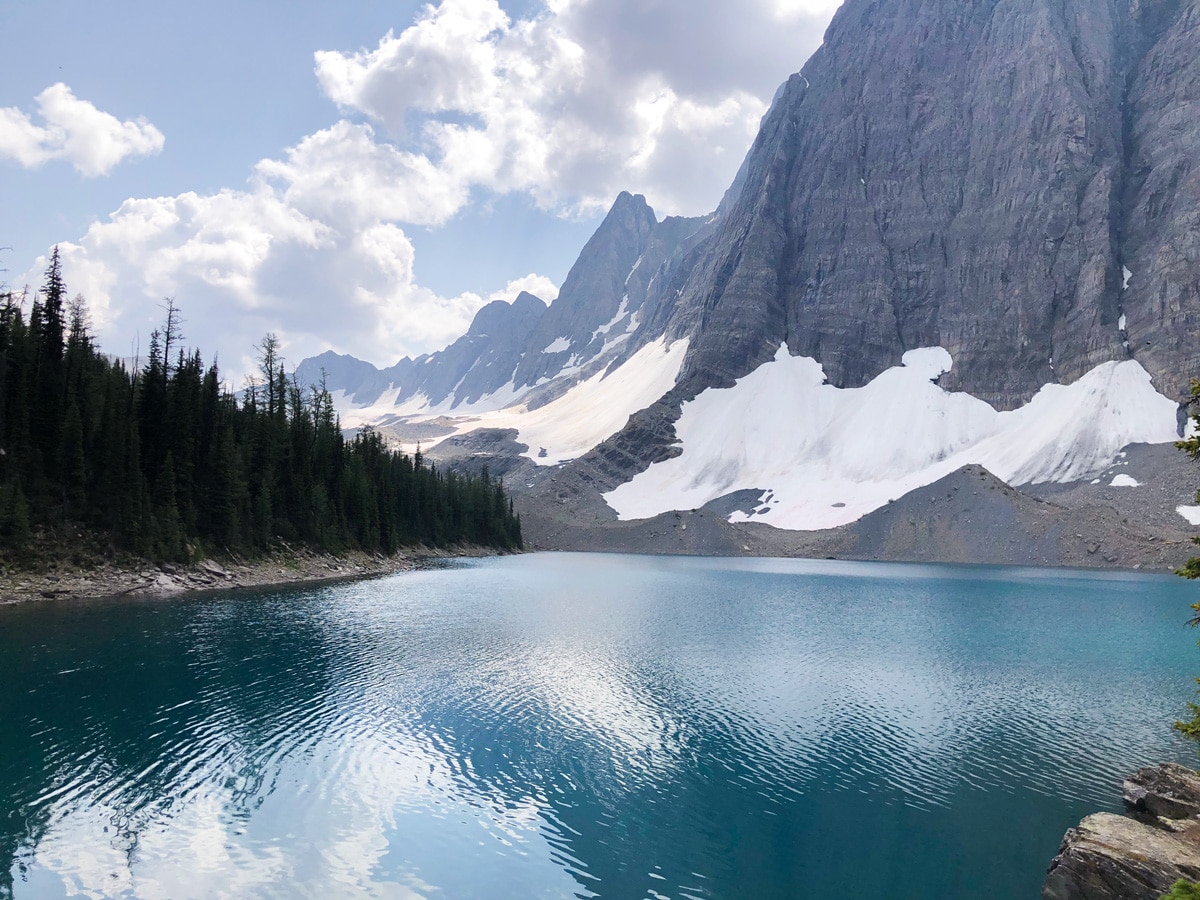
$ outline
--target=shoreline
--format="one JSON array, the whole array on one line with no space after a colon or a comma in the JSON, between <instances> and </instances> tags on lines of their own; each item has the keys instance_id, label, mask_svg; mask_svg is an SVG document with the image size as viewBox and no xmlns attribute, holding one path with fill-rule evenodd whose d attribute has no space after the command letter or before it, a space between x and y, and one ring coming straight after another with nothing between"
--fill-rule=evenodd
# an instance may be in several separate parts
<instances>
[{"instance_id":1,"label":"shoreline","mask_svg":"<svg viewBox=\"0 0 1200 900\"><path fill-rule=\"evenodd\" d=\"M86 566L59 559L36 570L0 565L0 606L59 599L99 599L119 597L170 597L204 592L357 580L415 571L435 559L483 558L510 554L487 547L455 546L446 548L406 547L391 556L354 551L339 555L285 546L261 558L211 557L192 564L155 563L139 558L105 559ZM954 567L985 567L1066 570L1095 574L1167 575L1172 571L1139 565L1094 567L1081 565L1016 562L963 562L755 552L729 553L672 552L656 549L531 547L522 552L657 555L704 558L805 560L814 561L924 565L932 563Z\"/></svg>"},{"instance_id":2,"label":"shoreline","mask_svg":"<svg viewBox=\"0 0 1200 900\"><path fill-rule=\"evenodd\" d=\"M353 580L414 571L431 559L476 558L500 555L499 551L482 547L431 548L420 546L402 549L390 557L358 551L336 554L287 547L250 561L235 557L208 558L192 564L155 563L137 558L106 559L88 567L61 561L32 571L8 566L0 568L0 606L60 599L100 599L118 597L171 597L202 592Z\"/></svg>"}]
</instances>

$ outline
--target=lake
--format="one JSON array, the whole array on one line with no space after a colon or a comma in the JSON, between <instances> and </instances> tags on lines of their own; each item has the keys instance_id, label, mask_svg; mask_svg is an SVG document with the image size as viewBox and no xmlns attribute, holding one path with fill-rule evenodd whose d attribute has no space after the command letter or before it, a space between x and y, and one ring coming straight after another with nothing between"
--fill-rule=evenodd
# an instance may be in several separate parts
<instances>
[{"instance_id":1,"label":"lake","mask_svg":"<svg viewBox=\"0 0 1200 900\"><path fill-rule=\"evenodd\" d=\"M1196 747L1171 733L1200 675L1199 634L1183 627L1200 587L1168 575L829 562L537 554L466 562L373 581L177 598L56 601L0 609L0 896L527 898L1034 898L1065 830L1091 811L1120 809L1120 779L1140 766L1164 761L1199 762Z\"/></svg>"}]
</instances>

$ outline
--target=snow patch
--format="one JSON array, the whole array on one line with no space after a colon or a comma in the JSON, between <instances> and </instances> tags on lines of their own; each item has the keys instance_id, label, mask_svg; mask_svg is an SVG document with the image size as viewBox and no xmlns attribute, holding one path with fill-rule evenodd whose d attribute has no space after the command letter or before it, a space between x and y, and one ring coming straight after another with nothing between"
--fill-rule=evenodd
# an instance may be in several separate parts
<instances>
[{"instance_id":1,"label":"snow patch","mask_svg":"<svg viewBox=\"0 0 1200 900\"><path fill-rule=\"evenodd\" d=\"M1115 487L1139 487L1141 483L1132 477L1126 474L1119 474L1112 479L1110 486Z\"/></svg>"},{"instance_id":2,"label":"snow patch","mask_svg":"<svg viewBox=\"0 0 1200 900\"><path fill-rule=\"evenodd\" d=\"M522 405L488 412L458 424L456 434L464 434L480 428L517 429L519 441L530 448L523 454L539 465L556 465L580 456L618 432L632 414L649 406L674 386L686 354L688 343L687 339L668 344L661 338L642 348L621 366L610 372L602 371L573 387L562 396L544 406L531 410Z\"/></svg>"},{"instance_id":3,"label":"snow patch","mask_svg":"<svg viewBox=\"0 0 1200 900\"><path fill-rule=\"evenodd\" d=\"M473 402L459 402L453 394L441 403L429 408L426 413L439 416L449 414L460 415L473 415L505 408L519 401L528 392L528 388L516 388L514 380L510 379L507 383L488 394L481 396Z\"/></svg>"},{"instance_id":4,"label":"snow patch","mask_svg":"<svg viewBox=\"0 0 1200 900\"><path fill-rule=\"evenodd\" d=\"M1181 505L1176 508L1177 513L1186 520L1193 526L1200 526L1200 506L1191 506Z\"/></svg>"},{"instance_id":5,"label":"snow patch","mask_svg":"<svg viewBox=\"0 0 1200 900\"><path fill-rule=\"evenodd\" d=\"M887 370L862 388L840 389L826 384L823 369L813 358L791 357L783 345L774 358L727 389L708 389L685 405L675 428L684 450L680 456L657 464L604 496L622 519L646 518L667 510L696 508L732 491L770 486L778 502L754 518L782 528L816 530L846 524L965 465L978 463L1011 484L1089 479L1108 467L1122 447L1134 442L1162 443L1175 440L1175 403L1154 390L1148 373L1135 361L1104 363L1071 385L1046 385L1025 407L1005 413L966 393L949 393L931 382L953 364L948 352L938 346L909 352L901 365ZM745 513L733 513L731 521L746 520Z\"/></svg>"},{"instance_id":6,"label":"snow patch","mask_svg":"<svg viewBox=\"0 0 1200 900\"><path fill-rule=\"evenodd\" d=\"M555 354L563 352L570 348L570 341L565 337L559 337L543 350L543 354Z\"/></svg>"},{"instance_id":7,"label":"snow patch","mask_svg":"<svg viewBox=\"0 0 1200 900\"><path fill-rule=\"evenodd\" d=\"M367 424L377 421L381 417L395 415L402 387L392 384L373 403L357 403L343 388L330 393L333 406L343 428L360 428Z\"/></svg>"},{"instance_id":8,"label":"snow patch","mask_svg":"<svg viewBox=\"0 0 1200 900\"><path fill-rule=\"evenodd\" d=\"M1123 314L1119 317L1118 326L1118 330L1125 333L1127 324L1127 318L1125 314Z\"/></svg>"},{"instance_id":9,"label":"snow patch","mask_svg":"<svg viewBox=\"0 0 1200 900\"><path fill-rule=\"evenodd\" d=\"M902 355L902 366L916 377L920 377L933 381L951 370L953 363L951 355L944 348L938 347L911 350Z\"/></svg>"},{"instance_id":10,"label":"snow patch","mask_svg":"<svg viewBox=\"0 0 1200 900\"><path fill-rule=\"evenodd\" d=\"M472 402L460 402L453 392L437 403L433 403L425 393L418 393L401 402L399 398L402 388L393 386L371 405L354 404L347 399L344 391L332 392L334 405L343 428L360 428L368 424L375 425L390 424L402 419L423 420L447 415L472 416L508 407L520 401L529 392L527 387L517 388L512 379L492 393L480 397Z\"/></svg>"},{"instance_id":11,"label":"snow patch","mask_svg":"<svg viewBox=\"0 0 1200 900\"><path fill-rule=\"evenodd\" d=\"M1133 274L1128 267L1122 266L1122 290L1127 290Z\"/></svg>"},{"instance_id":12,"label":"snow patch","mask_svg":"<svg viewBox=\"0 0 1200 900\"><path fill-rule=\"evenodd\" d=\"M623 320L628 313L628 295L624 295L617 311L612 319L607 323L599 327L592 332L592 340L601 335L607 335L611 330L615 326Z\"/></svg>"}]
</instances>

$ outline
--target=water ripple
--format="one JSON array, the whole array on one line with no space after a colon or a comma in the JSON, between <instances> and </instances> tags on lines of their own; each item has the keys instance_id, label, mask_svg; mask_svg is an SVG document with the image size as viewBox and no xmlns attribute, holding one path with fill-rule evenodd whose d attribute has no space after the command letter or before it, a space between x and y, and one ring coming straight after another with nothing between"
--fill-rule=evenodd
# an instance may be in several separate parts
<instances>
[{"instance_id":1,"label":"water ripple","mask_svg":"<svg viewBox=\"0 0 1200 900\"><path fill-rule=\"evenodd\" d=\"M1190 691L1195 648L1179 624L1191 596L1172 580L1080 577L1022 571L563 555L483 561L381 581L170 602L102 601L0 610L0 712L8 726L0 737L0 897L119 896L156 897L794 897L878 893L901 898L958 897L983 884L989 897L1031 897L1065 827L1093 808L1113 808L1119 779L1140 764L1192 754L1167 728Z\"/></svg>"}]
</instances>

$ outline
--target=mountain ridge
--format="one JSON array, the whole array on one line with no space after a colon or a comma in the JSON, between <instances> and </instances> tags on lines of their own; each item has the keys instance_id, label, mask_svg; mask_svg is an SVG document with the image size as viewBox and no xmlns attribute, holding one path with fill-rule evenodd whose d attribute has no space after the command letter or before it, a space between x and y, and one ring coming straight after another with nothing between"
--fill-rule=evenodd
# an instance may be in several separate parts
<instances>
[{"instance_id":1,"label":"mountain ridge","mask_svg":"<svg viewBox=\"0 0 1200 900\"><path fill-rule=\"evenodd\" d=\"M1153 377L1155 418L1128 440L1168 440L1175 432L1178 406L1200 358L1200 61L1200 0L967 0L848 0L834 17L821 49L782 85L738 174L713 216L659 221L643 197L622 192L569 273L559 297L540 312L525 302L522 316L493 303L451 348L374 373L337 358L360 386L337 384L352 424L394 425L434 416L459 447L473 427L509 429L506 447L527 459L530 480L567 476L536 471L554 461L606 493L679 456L695 461L703 424L684 440L677 431L683 408L710 391L731 389L785 353L809 360L832 390L862 391L916 350L940 347L952 362L932 378L947 395L967 395L1006 415L1111 363L1132 364ZM670 373L644 354L656 347L673 360L686 347L673 384L648 406L605 394L604 420L626 423L584 452L531 445L523 423L580 414L584 387L610 379L663 378ZM692 470L714 492L770 487L752 470L731 481L726 462L745 450L735 442ZM1046 440L1095 442L1058 411ZM931 453L952 457L950 444ZM486 417L504 406L512 415Z\"/></svg>"}]
</instances>

